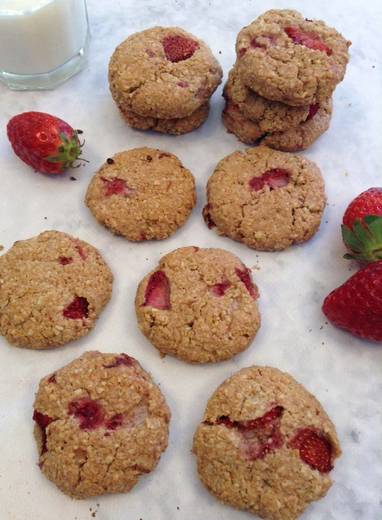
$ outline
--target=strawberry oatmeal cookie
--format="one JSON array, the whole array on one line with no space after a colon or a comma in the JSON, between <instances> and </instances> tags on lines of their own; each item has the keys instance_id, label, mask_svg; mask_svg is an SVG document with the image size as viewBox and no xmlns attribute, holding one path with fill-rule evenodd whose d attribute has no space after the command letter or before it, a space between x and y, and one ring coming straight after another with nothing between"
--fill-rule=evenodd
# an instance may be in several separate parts
<instances>
[{"instance_id":1,"label":"strawberry oatmeal cookie","mask_svg":"<svg viewBox=\"0 0 382 520\"><path fill-rule=\"evenodd\" d=\"M237 508L246 510L267 520L295 520L311 502L319 499L326 494L332 483L330 476L336 458L340 456L341 450L334 426L316 398L290 376L274 368L255 366L241 370L221 384L208 401L202 422L197 429L194 438L193 451L197 458L198 473L201 480L212 494L225 503Z\"/></svg>"},{"instance_id":2,"label":"strawberry oatmeal cookie","mask_svg":"<svg viewBox=\"0 0 382 520\"><path fill-rule=\"evenodd\" d=\"M209 228L215 227L218 233L239 241L254 249L268 251L282 250L294 244L305 242L315 234L319 227L325 204L324 182L319 169L314 163L300 156L272 150L265 146L234 152L219 162L207 185L207 204L202 212Z\"/></svg>"},{"instance_id":3,"label":"strawberry oatmeal cookie","mask_svg":"<svg viewBox=\"0 0 382 520\"><path fill-rule=\"evenodd\" d=\"M132 35L117 47L111 58L109 66L109 79L110 89L114 100L120 109L131 111L142 117L165 119L183 118L191 115L202 105L207 102L221 81L222 69L206 44L191 34L178 27L154 27Z\"/></svg>"},{"instance_id":4,"label":"strawberry oatmeal cookie","mask_svg":"<svg viewBox=\"0 0 382 520\"><path fill-rule=\"evenodd\" d=\"M167 448L170 413L162 394L149 375L135 359L125 354L103 354L99 352L87 352L61 369L43 378L40 382L34 405L33 418L35 422L34 432L38 448L40 469L62 492L72 497L81 499L102 494L127 492L135 486L141 476L151 472L158 464L161 454Z\"/></svg>"},{"instance_id":5,"label":"strawberry oatmeal cookie","mask_svg":"<svg viewBox=\"0 0 382 520\"><path fill-rule=\"evenodd\" d=\"M260 317L257 304L258 290L252 281L250 272L236 256L221 249L201 249L197 247L184 247L169 253L160 260L158 267L144 278L139 285L135 302L137 318L140 329L161 354L170 354L190 363L204 363L221 361L232 357L247 348L255 336L260 326Z\"/></svg>"},{"instance_id":6,"label":"strawberry oatmeal cookie","mask_svg":"<svg viewBox=\"0 0 382 520\"><path fill-rule=\"evenodd\" d=\"M171 153L152 148L142 147L119 153L108 159L92 179L87 190L85 202L97 220L113 232L123 236L132 241L157 240L167 238L183 225L189 216L196 202L195 181L190 171L185 168L177 157Z\"/></svg>"},{"instance_id":7,"label":"strawberry oatmeal cookie","mask_svg":"<svg viewBox=\"0 0 382 520\"><path fill-rule=\"evenodd\" d=\"M332 112L332 100L327 100L319 104L310 105L306 119L294 127L286 128L282 131L268 132L264 132L264 126L270 126L271 122L261 121L253 121L245 117L237 105L227 98L225 108L222 114L223 122L228 132L232 133L241 141L249 145L254 145L261 144L277 150L288 152L293 152L305 150L310 146L329 128Z\"/></svg>"},{"instance_id":8,"label":"strawberry oatmeal cookie","mask_svg":"<svg viewBox=\"0 0 382 520\"><path fill-rule=\"evenodd\" d=\"M7 253L0 257L0 332L11 343L17 346L35 349L45 349L59 346L86 335L94 326L99 315L111 296L112 290L113 275L98 251L87 243L62 232L56 231L46 231L31 239L16 242Z\"/></svg>"},{"instance_id":9,"label":"strawberry oatmeal cookie","mask_svg":"<svg viewBox=\"0 0 382 520\"><path fill-rule=\"evenodd\" d=\"M291 10L269 10L238 33L236 47L238 72L244 84L260 95L272 100L279 101L294 106L307 106L314 103L320 103L331 96L337 84L342 81L349 57L348 48L351 43L345 39L338 32L321 21L305 19L299 12Z\"/></svg>"},{"instance_id":10,"label":"strawberry oatmeal cookie","mask_svg":"<svg viewBox=\"0 0 382 520\"><path fill-rule=\"evenodd\" d=\"M185 134L197 129L205 122L208 117L210 106L208 101L202 105L193 113L183 118L163 119L142 117L129 110L124 109L120 107L120 113L130 127L141 130L151 130L160 133L172 135L180 135Z\"/></svg>"}]
</instances>

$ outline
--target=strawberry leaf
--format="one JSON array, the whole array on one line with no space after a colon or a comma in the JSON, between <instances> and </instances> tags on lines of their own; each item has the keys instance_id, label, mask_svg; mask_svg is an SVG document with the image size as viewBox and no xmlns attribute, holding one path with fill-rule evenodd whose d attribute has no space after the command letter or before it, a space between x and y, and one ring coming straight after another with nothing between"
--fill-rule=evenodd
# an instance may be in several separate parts
<instances>
[{"instance_id":1,"label":"strawberry leaf","mask_svg":"<svg viewBox=\"0 0 382 520\"><path fill-rule=\"evenodd\" d=\"M377 261L382 259L382 217L380 216L369 215L363 218L363 220L355 220L351 228L345 225L341 225L342 236L344 243L351 252L344 257L350 259L355 259L361 262L368 263Z\"/></svg>"}]
</instances>

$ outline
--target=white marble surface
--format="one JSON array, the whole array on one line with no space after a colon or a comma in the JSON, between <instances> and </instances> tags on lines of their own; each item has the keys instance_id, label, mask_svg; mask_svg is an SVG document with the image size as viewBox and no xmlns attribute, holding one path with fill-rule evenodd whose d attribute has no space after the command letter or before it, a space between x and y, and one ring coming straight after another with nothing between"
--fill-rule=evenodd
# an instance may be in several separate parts
<instances>
[{"instance_id":1,"label":"white marble surface","mask_svg":"<svg viewBox=\"0 0 382 520\"><path fill-rule=\"evenodd\" d=\"M0 166L1 170L0 243L8 248L15 240L30 237L48 228L69 231L101 249L116 276L113 297L92 333L80 341L46 353L12 348L0 337L0 505L0 520L91 520L93 510L97 520L229 520L249 520L252 516L219 504L202 486L196 476L195 461L190 451L193 431L202 415L207 397L223 379L239 368L255 363L272 365L291 373L319 398L337 426L344 453L333 472L335 482L327 497L309 508L301 518L305 520L377 520L382 518L381 396L382 348L359 340L326 324L319 307L325 295L348 277L351 266L344 260L339 225L346 204L360 191L381 182L382 149L381 144L382 119L381 54L382 5L379 1L335 0L308 1L194 0L115 0L110 2L88 0L92 37L89 68L53 92L10 92L0 84ZM109 94L106 75L108 59L117 43L131 33L156 24L181 26L206 40L222 63L226 75L234 59L234 39L241 27L270 7L290 7L300 9L308 18L323 18L353 41L347 75L335 92L335 110L330 130L304 154L318 163L325 175L328 203L320 232L310 243L278 254L257 253L212 233L204 226L200 214L205 201L205 184L218 159L243 146L225 132L220 120L222 105L220 90L214 96L211 116L202 129L189 135L176 138L132 131L121 121ZM31 407L39 379L86 350L97 348L109 352L127 351L138 358L160 384L172 410L170 443L156 471L142 480L129 494L79 501L68 499L43 477L36 464L37 456L32 433ZM262 328L251 348L233 360L213 366L189 366L173 358L161 359L136 328L133 300L137 281L155 265L160 256L178 246L190 245L223 247L239 255L247 265L258 266L253 275L261 290ZM105 158L122 149L143 145L159 147L176 153L197 178L198 204L186 226L170 239L159 243L132 244L98 226L82 202L89 178ZM87 142L84 153L91 163L58 179L36 174L13 155L5 134L5 124L12 115L33 109L57 114L85 132Z\"/></svg>"}]
</instances>

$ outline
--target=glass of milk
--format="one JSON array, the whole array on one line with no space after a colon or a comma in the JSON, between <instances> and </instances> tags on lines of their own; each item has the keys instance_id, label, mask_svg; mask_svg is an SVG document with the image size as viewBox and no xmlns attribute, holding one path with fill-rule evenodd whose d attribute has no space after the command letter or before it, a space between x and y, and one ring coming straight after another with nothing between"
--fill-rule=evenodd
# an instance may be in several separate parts
<instances>
[{"instance_id":1,"label":"glass of milk","mask_svg":"<svg viewBox=\"0 0 382 520\"><path fill-rule=\"evenodd\" d=\"M89 36L88 21L86 5L86 0L0 0L0 78L10 89L21 90L50 89L58 85L79 71L85 65Z\"/></svg>"}]
</instances>

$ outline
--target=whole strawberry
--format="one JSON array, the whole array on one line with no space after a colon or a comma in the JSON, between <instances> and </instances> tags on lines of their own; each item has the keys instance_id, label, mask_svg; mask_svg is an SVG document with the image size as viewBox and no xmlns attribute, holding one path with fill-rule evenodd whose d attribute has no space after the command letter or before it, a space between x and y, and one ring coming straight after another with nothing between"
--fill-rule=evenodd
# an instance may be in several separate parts
<instances>
[{"instance_id":1,"label":"whole strawberry","mask_svg":"<svg viewBox=\"0 0 382 520\"><path fill-rule=\"evenodd\" d=\"M368 265L349 278L345 283L330 293L324 301L322 309L327 318L336 326L340 327L359 337L370 340L377 341L382 341L382 261L377 261Z\"/></svg>"},{"instance_id":2,"label":"whole strawberry","mask_svg":"<svg viewBox=\"0 0 382 520\"><path fill-rule=\"evenodd\" d=\"M351 202L346 210L343 219L342 232L343 242L352 253L345 255L348 258L353 258L365 263L374 262L382 259L382 188L373 187L360 194Z\"/></svg>"},{"instance_id":3,"label":"whole strawberry","mask_svg":"<svg viewBox=\"0 0 382 520\"><path fill-rule=\"evenodd\" d=\"M7 134L14 151L19 158L39 172L50 174L60 174L67 168L72 167L81 154L81 146L78 136L79 131L75 130L63 120L49 114L40 112L25 112L11 118L7 126Z\"/></svg>"}]
</instances>

